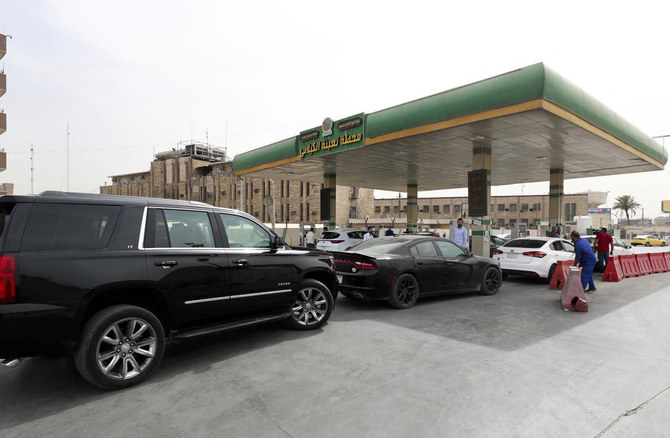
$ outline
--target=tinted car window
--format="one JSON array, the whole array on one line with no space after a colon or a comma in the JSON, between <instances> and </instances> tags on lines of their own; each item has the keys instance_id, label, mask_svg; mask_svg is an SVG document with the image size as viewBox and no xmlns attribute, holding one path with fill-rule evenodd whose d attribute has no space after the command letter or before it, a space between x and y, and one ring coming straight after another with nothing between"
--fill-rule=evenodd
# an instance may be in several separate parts
<instances>
[{"instance_id":1,"label":"tinted car window","mask_svg":"<svg viewBox=\"0 0 670 438\"><path fill-rule=\"evenodd\" d=\"M539 248L543 246L546 242L545 240L523 239L515 239L505 244L504 247L527 248Z\"/></svg>"},{"instance_id":2,"label":"tinted car window","mask_svg":"<svg viewBox=\"0 0 670 438\"><path fill-rule=\"evenodd\" d=\"M364 237L365 232L361 231L356 231L354 232L349 232L348 235L350 238L355 239L363 239Z\"/></svg>"},{"instance_id":3,"label":"tinted car window","mask_svg":"<svg viewBox=\"0 0 670 438\"><path fill-rule=\"evenodd\" d=\"M101 249L107 246L121 209L120 206L55 204L35 204L32 208L27 222L21 249L25 251L42 250L50 251L57 250L80 250Z\"/></svg>"},{"instance_id":4,"label":"tinted car window","mask_svg":"<svg viewBox=\"0 0 670 438\"><path fill-rule=\"evenodd\" d=\"M456 245L450 242L442 241L436 241L437 246L444 257L456 257L464 255L464 253L462 249Z\"/></svg>"},{"instance_id":5,"label":"tinted car window","mask_svg":"<svg viewBox=\"0 0 670 438\"><path fill-rule=\"evenodd\" d=\"M264 229L254 222L244 217L228 214L219 214L223 222L228 241L230 247L245 247L270 248L270 235Z\"/></svg>"},{"instance_id":6,"label":"tinted car window","mask_svg":"<svg viewBox=\"0 0 670 438\"><path fill-rule=\"evenodd\" d=\"M209 216L206 212L183 210L163 210L156 213L156 247L166 247L169 241L169 247L175 248L184 247L213 247L215 246L212 228Z\"/></svg>"},{"instance_id":7,"label":"tinted car window","mask_svg":"<svg viewBox=\"0 0 670 438\"><path fill-rule=\"evenodd\" d=\"M415 256L424 256L422 257L438 256L437 250L431 241L421 242L410 248L410 253Z\"/></svg>"},{"instance_id":8,"label":"tinted car window","mask_svg":"<svg viewBox=\"0 0 670 438\"><path fill-rule=\"evenodd\" d=\"M9 205L3 205L0 208L0 246L4 241L4 233L5 227L9 219L14 206L14 203Z\"/></svg>"}]
</instances>

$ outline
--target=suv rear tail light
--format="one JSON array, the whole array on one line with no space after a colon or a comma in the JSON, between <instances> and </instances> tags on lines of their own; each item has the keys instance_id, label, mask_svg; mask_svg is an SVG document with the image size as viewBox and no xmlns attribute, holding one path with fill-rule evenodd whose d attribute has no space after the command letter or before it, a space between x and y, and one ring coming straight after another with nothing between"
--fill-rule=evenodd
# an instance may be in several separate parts
<instances>
[{"instance_id":1,"label":"suv rear tail light","mask_svg":"<svg viewBox=\"0 0 670 438\"><path fill-rule=\"evenodd\" d=\"M534 257L542 258L546 256L546 253L539 251L530 251L526 252L523 252L523 255Z\"/></svg>"},{"instance_id":2,"label":"suv rear tail light","mask_svg":"<svg viewBox=\"0 0 670 438\"><path fill-rule=\"evenodd\" d=\"M336 264L337 263L344 263L348 264L353 265L358 269L363 270L373 270L377 269L376 265L372 262L364 262L352 260L339 259L335 259Z\"/></svg>"},{"instance_id":3,"label":"suv rear tail light","mask_svg":"<svg viewBox=\"0 0 670 438\"><path fill-rule=\"evenodd\" d=\"M15 260L14 256L0 256L0 303L13 302L15 299Z\"/></svg>"},{"instance_id":4,"label":"suv rear tail light","mask_svg":"<svg viewBox=\"0 0 670 438\"><path fill-rule=\"evenodd\" d=\"M499 254L503 254L503 251L498 249L494 249L493 253L494 255Z\"/></svg>"}]
</instances>

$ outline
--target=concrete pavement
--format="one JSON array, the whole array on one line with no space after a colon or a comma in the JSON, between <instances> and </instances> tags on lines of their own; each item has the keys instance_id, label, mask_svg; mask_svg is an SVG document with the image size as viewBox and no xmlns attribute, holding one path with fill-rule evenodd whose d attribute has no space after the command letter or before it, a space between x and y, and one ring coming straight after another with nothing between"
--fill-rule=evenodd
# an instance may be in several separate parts
<instances>
[{"instance_id":1,"label":"concrete pavement","mask_svg":"<svg viewBox=\"0 0 670 438\"><path fill-rule=\"evenodd\" d=\"M15 369L0 369L3 404L0 408L0 437L52 436L63 437L115 436L355 437L651 437L668 435L670 421L670 272L610 283L597 281L598 293L589 296L589 313L564 312L559 302L560 292L536 281L510 278L495 297L468 295L420 300L413 309L395 310L382 303L359 302L340 297L330 322L320 332L296 332L274 324L170 346L156 375L141 386L113 393L99 390L81 380L70 359L34 357Z\"/></svg>"}]
</instances>

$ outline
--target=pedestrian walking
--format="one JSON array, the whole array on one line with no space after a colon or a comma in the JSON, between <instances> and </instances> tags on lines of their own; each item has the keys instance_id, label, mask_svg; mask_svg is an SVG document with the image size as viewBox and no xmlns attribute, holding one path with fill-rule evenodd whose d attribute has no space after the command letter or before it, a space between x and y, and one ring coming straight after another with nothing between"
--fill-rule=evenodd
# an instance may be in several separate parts
<instances>
[{"instance_id":1,"label":"pedestrian walking","mask_svg":"<svg viewBox=\"0 0 670 438\"><path fill-rule=\"evenodd\" d=\"M593 249L597 251L597 255L599 271L604 273L605 268L609 260L610 255L613 255L613 248L614 250L613 240L612 236L608 233L606 228L602 227L600 231L596 236L594 244Z\"/></svg>"}]
</instances>

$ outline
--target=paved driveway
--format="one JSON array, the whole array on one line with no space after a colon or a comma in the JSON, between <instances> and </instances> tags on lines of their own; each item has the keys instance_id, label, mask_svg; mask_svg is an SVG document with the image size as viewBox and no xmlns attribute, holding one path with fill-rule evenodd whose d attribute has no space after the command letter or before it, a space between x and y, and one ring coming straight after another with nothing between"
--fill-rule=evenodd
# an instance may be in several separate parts
<instances>
[{"instance_id":1,"label":"paved driveway","mask_svg":"<svg viewBox=\"0 0 670 438\"><path fill-rule=\"evenodd\" d=\"M272 325L172 345L168 350L156 375L143 385L123 391L104 392L82 381L70 360L59 358L28 359L17 369L0 368L0 385L3 401L0 410L0 437L56 436L61 437L120 436L343 437L598 437L664 436L670 428L670 272L614 283L598 282L598 294L589 297L589 313L561 311L558 292L540 282L524 279L506 281L496 297L470 295L422 300L411 310L395 310L382 303L364 303L340 297L331 321L319 332L303 333Z\"/></svg>"}]
</instances>

